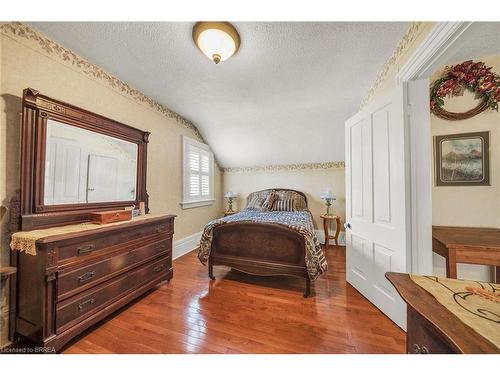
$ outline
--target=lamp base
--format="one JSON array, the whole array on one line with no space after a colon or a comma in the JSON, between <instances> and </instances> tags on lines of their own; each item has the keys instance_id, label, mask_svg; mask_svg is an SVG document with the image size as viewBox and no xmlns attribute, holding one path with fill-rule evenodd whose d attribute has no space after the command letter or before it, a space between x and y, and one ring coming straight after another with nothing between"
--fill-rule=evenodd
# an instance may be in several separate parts
<instances>
[{"instance_id":1,"label":"lamp base","mask_svg":"<svg viewBox=\"0 0 500 375\"><path fill-rule=\"evenodd\" d=\"M326 214L324 215L329 216L331 215L330 211L331 203L328 199L326 202Z\"/></svg>"}]
</instances>

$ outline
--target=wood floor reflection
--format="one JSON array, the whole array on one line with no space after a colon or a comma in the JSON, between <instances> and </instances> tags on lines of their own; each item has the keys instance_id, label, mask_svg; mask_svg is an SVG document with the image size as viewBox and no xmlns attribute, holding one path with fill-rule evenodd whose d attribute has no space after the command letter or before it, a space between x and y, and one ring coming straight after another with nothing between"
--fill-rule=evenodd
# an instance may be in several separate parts
<instances>
[{"instance_id":1,"label":"wood floor reflection","mask_svg":"<svg viewBox=\"0 0 500 375\"><path fill-rule=\"evenodd\" d=\"M302 297L304 282L299 279L284 277L259 277L247 275L222 267L215 267L216 281L209 281L206 268L199 263L194 251L174 261L174 277L169 284L164 284L126 307L72 341L65 349L64 353L405 353L405 333L392 322L345 281L345 247L333 246L326 252L330 270L314 283L313 294L308 300Z\"/></svg>"}]
</instances>

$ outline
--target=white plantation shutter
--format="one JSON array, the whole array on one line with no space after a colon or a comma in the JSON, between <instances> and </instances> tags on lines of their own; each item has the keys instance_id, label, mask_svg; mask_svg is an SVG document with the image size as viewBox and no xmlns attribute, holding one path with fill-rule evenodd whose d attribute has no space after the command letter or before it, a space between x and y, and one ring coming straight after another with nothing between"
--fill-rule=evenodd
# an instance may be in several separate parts
<instances>
[{"instance_id":1,"label":"white plantation shutter","mask_svg":"<svg viewBox=\"0 0 500 375\"><path fill-rule=\"evenodd\" d=\"M191 146L190 148L189 157L189 161L190 171L195 172L199 171L199 164L200 156L199 152L197 152L196 148L195 148Z\"/></svg>"},{"instance_id":2,"label":"white plantation shutter","mask_svg":"<svg viewBox=\"0 0 500 375\"><path fill-rule=\"evenodd\" d=\"M190 203L197 202L206 202L213 201L213 155L207 145L183 136L184 162L184 190L183 205L191 206Z\"/></svg>"},{"instance_id":3,"label":"white plantation shutter","mask_svg":"<svg viewBox=\"0 0 500 375\"><path fill-rule=\"evenodd\" d=\"M200 155L196 148L189 146L189 189L188 188L189 194L189 199L199 198L200 192L200 178L199 174L200 166L199 167L200 161Z\"/></svg>"},{"instance_id":4,"label":"white plantation shutter","mask_svg":"<svg viewBox=\"0 0 500 375\"><path fill-rule=\"evenodd\" d=\"M211 193L210 184L210 154L204 150L201 154L200 167L200 174L201 194L202 198L206 198L210 197Z\"/></svg>"},{"instance_id":5,"label":"white plantation shutter","mask_svg":"<svg viewBox=\"0 0 500 375\"><path fill-rule=\"evenodd\" d=\"M199 198L200 192L200 180L198 175L192 174L190 175L189 186L189 197L192 199Z\"/></svg>"}]
</instances>

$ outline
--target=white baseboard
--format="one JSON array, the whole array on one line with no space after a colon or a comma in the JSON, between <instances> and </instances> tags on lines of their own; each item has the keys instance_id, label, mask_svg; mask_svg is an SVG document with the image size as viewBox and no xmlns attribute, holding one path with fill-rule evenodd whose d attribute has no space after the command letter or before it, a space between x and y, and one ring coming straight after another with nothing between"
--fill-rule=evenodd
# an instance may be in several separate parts
<instances>
[{"instance_id":1,"label":"white baseboard","mask_svg":"<svg viewBox=\"0 0 500 375\"><path fill-rule=\"evenodd\" d=\"M324 245L325 241L324 231L316 228L315 233L320 243ZM339 235L338 242L339 245L345 246L345 232L343 231L341 231ZM332 239L331 238L329 244L332 245L336 244L334 243L336 242Z\"/></svg>"},{"instance_id":2,"label":"white baseboard","mask_svg":"<svg viewBox=\"0 0 500 375\"><path fill-rule=\"evenodd\" d=\"M195 249L199 246L200 238L201 240L202 231L200 231L191 235L175 241L173 241L173 259L175 259L186 254Z\"/></svg>"}]
</instances>

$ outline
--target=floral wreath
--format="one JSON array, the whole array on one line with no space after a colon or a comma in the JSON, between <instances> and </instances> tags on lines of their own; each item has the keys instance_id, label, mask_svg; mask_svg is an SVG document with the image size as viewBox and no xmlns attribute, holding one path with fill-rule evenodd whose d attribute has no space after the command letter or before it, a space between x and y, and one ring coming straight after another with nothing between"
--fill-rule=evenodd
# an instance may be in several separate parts
<instances>
[{"instance_id":1,"label":"floral wreath","mask_svg":"<svg viewBox=\"0 0 500 375\"><path fill-rule=\"evenodd\" d=\"M491 71L492 67L486 67L485 63L470 60L453 66L446 66L444 75L432 84L430 92L430 106L431 112L437 116L447 120L458 120L471 118L489 108L498 111L500 99L500 76ZM482 100L478 106L464 113L455 113L444 110L444 97L462 96L466 89L476 94L475 97Z\"/></svg>"}]
</instances>

